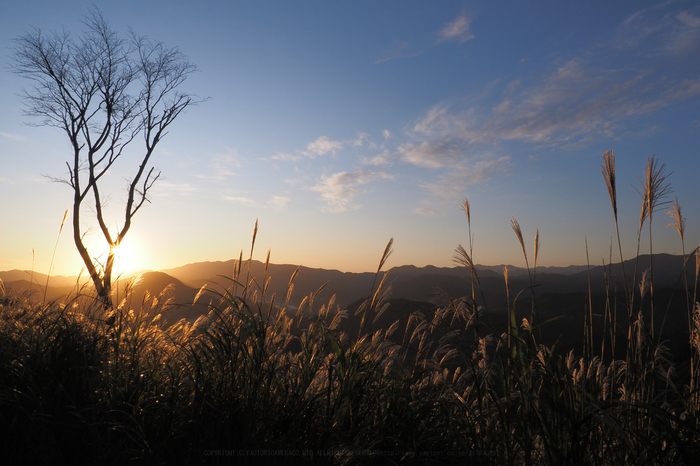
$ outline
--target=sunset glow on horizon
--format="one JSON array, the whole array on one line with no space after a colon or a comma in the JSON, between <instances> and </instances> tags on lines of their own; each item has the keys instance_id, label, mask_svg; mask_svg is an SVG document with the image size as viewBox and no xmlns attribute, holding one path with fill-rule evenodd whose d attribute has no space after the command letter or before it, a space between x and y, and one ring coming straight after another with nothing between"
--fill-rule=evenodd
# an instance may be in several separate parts
<instances>
[{"instance_id":1,"label":"sunset glow on horizon","mask_svg":"<svg viewBox=\"0 0 700 466\"><path fill-rule=\"evenodd\" d=\"M0 38L5 50L0 76L0 271L18 269L48 273L57 239L52 275L78 275L83 265L75 247L70 219L57 238L64 212L72 207L72 188L51 179L65 178L72 150L65 133L23 113L22 91L33 83L11 72L13 40L36 27L46 32L65 30L78 38L85 27L80 21L94 2L112 28L126 38L129 30L178 49L198 68L180 88L207 100L181 113L157 147L152 163L162 172L116 256L115 274L172 268L189 263L248 257L254 225L259 224L253 259L264 261L269 248L272 262L357 272L374 271L388 240L394 237L394 252L385 268L404 265L453 267L454 248L469 243L467 220L460 206L469 199L475 263L526 265L510 224L513 216L521 225L529 255L537 228L541 243L538 266L586 264L586 241L591 263L608 263L616 226L601 169L603 152L613 149L617 163L618 206L625 259L635 256L641 200L637 190L649 156L664 164L673 190L665 201L679 200L686 221L685 252L700 244L700 29L700 5L692 1L599 3L446 1L442 2L211 2L139 2L71 1L60 4L46 0L6 5L0 18ZM127 181L133 177L141 156L135 145L109 170L103 196L110 232L123 226ZM682 253L677 230L667 226L670 203L653 214L654 253ZM86 245L99 264L109 251L88 208L83 214ZM642 232L642 255L648 252L648 230ZM611 260L619 261L616 241Z\"/></svg>"}]
</instances>

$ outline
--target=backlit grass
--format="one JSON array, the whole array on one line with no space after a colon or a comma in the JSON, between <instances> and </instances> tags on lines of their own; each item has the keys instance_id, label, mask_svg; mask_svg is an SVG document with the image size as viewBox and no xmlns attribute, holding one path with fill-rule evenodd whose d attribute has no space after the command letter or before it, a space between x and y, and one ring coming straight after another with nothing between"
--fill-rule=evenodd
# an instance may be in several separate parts
<instances>
[{"instance_id":1,"label":"backlit grass","mask_svg":"<svg viewBox=\"0 0 700 466\"><path fill-rule=\"evenodd\" d=\"M465 288L472 291L466 298L448 297L439 305L382 329L373 325L389 305L390 288L381 270L391 251L391 241L382 255L374 286L364 303L352 314L330 302L320 303L310 294L298 308L287 307L295 283L292 275L285 297L269 293L269 277L251 277L243 259L201 318L162 326L160 316L168 310L167 292L145 298L137 313L128 299L107 313L83 295L62 303L38 303L0 287L0 433L3 455L13 463L139 464L370 464L693 464L700 453L700 402L697 394L700 316L696 292L700 260L695 249L695 283L683 282L688 314L688 363L679 371L675 358L658 338L662 325L664 305L641 306L653 298L653 273L625 276L620 307L628 317L618 318L609 288L605 308L594 311L604 316L604 328L593 328L593 318L586 318L585 335L581 356L541 345L548 324L539 322L536 296L531 289L511 290L504 270L504 300L509 303L505 316L486 309L470 246L457 248L455 260L469 271ZM639 230L663 200L659 179L664 174L650 159ZM603 170L617 220L614 157L606 152ZM531 284L535 286L539 238L536 234L532 266L527 262ZM672 217L683 241L684 218L676 201ZM526 319L516 320L516 303L531 302ZM511 223L526 260L528 252L517 220ZM471 232L470 203L463 204ZM348 332L349 322L358 322L359 332ZM610 348L625 348L620 357ZM593 332L603 338L594 345Z\"/></svg>"}]
</instances>

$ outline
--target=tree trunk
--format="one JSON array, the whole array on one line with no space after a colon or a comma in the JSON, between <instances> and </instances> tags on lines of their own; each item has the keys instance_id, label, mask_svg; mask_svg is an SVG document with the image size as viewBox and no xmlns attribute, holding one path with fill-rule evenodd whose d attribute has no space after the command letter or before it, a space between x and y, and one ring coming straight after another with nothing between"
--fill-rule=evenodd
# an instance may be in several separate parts
<instances>
[{"instance_id":1,"label":"tree trunk","mask_svg":"<svg viewBox=\"0 0 700 466\"><path fill-rule=\"evenodd\" d=\"M103 278L101 277L91 258L87 249L83 243L80 233L80 227L79 214L80 204L74 206L73 222L74 238L74 242L85 265L95 288L98 300L103 304L105 310L110 310L113 306L111 299L111 272L114 259L113 249L111 248Z\"/></svg>"},{"instance_id":2,"label":"tree trunk","mask_svg":"<svg viewBox=\"0 0 700 466\"><path fill-rule=\"evenodd\" d=\"M107 261L105 267L103 278L102 290L102 294L100 297L105 305L105 310L111 309L113 306L111 295L112 275L112 271L114 263L114 245L110 245L110 250Z\"/></svg>"}]
</instances>

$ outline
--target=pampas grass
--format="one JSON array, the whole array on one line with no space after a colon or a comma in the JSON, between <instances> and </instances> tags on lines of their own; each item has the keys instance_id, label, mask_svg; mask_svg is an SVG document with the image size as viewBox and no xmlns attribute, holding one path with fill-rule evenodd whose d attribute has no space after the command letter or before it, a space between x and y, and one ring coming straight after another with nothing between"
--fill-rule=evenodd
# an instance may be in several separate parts
<instances>
[{"instance_id":1,"label":"pampas grass","mask_svg":"<svg viewBox=\"0 0 700 466\"><path fill-rule=\"evenodd\" d=\"M200 302L208 291L216 296L197 320L163 324L170 305L167 290L132 303L133 282L126 287L126 295L107 316L100 302L80 293L64 303L39 303L0 287L0 444L9 463L62 461L80 464L229 464L232 456L241 464L549 464L692 464L700 452L700 408L697 367L700 353L700 306L696 302L700 253L696 248L695 288L685 296L692 304L689 323L690 379L680 377L668 348L653 338L641 305L654 289L651 269L630 284L623 279L628 322L625 358L616 360L615 339L619 324L611 307L612 263L606 270L606 293L599 355L593 345L593 299L588 300L582 357L537 343L534 330L548 332L547 322L539 323L534 295L540 236L536 229L532 272L520 226L513 216L511 225L524 256L530 282L524 289L515 290L504 267L505 305L487 307L474 260L469 201L462 203L468 221L469 248L457 246L454 260L468 271L469 297L444 296L436 305L379 328L378 323L390 307L391 277L382 271L394 247L390 239L380 258L371 289L354 316L334 301L319 302L318 292L307 295L296 309L288 307L299 268L291 275L282 300L269 290L268 250L263 277L252 277L251 266L258 226L253 231L247 271L242 250L224 286L206 285L196 296ZM652 174L642 208L639 227L663 202L665 172L650 158L647 171ZM614 156L606 151L602 168L618 229ZM533 294L529 317L517 321L515 308L523 293ZM676 201L671 217L683 240L684 220ZM610 328L610 357L605 350L606 328ZM639 308L634 307L634 295L640 294Z\"/></svg>"},{"instance_id":2,"label":"pampas grass","mask_svg":"<svg viewBox=\"0 0 700 466\"><path fill-rule=\"evenodd\" d=\"M667 180L670 175L665 172L665 164L658 165L658 161L654 155L648 158L643 179L640 179L641 188L637 190L643 200L642 217L646 214L648 219L649 235L649 246L650 264L649 273L650 277L649 281L649 285L651 305L651 323L650 328L652 341L655 337L655 313L654 290L653 257L653 249L652 226L653 215L660 206L670 203L665 199L672 191L671 185ZM640 225L644 222L642 218Z\"/></svg>"}]
</instances>

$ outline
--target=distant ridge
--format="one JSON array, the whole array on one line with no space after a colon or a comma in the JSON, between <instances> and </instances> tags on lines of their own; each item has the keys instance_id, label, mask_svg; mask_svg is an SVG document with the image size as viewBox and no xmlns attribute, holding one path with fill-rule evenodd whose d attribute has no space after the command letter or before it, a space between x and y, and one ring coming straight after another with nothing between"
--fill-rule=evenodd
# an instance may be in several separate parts
<instances>
[{"instance_id":1,"label":"distant ridge","mask_svg":"<svg viewBox=\"0 0 700 466\"><path fill-rule=\"evenodd\" d=\"M375 273L354 273L284 264L269 264L266 278L264 263L257 261L242 263L239 282L253 281L253 286L262 287L264 281L269 277L268 298L276 292L276 302L281 303L285 298L291 277L297 269L290 305L297 306L303 298L313 294L317 306L327 303L334 294L337 304L343 307L370 295ZM389 269L388 283L392 285L392 298L427 302L446 294L455 297L471 294L470 273L464 267L445 267L404 265ZM172 284L174 296L179 303L184 304L204 285L213 290L222 290L230 286L235 260L199 262L156 272L142 272L141 280L133 289L158 295L167 285ZM567 267L536 267L537 293L586 293L588 284L588 266L571 266ZM655 283L659 286L679 286L682 282L683 257L679 255L654 254ZM478 266L477 271L487 302L502 303L505 292L502 266ZM596 293L604 289L606 274L617 281L617 288L621 286L621 267L619 263L607 266L590 266L591 285ZM55 299L76 289L77 277L51 276L47 296ZM12 270L0 273L0 277L8 289L29 289L30 272ZM530 287L526 268L508 265L510 289L515 292ZM47 275L35 272L32 289L43 292ZM649 255L641 255L637 267L637 281L649 264ZM625 262L625 270L631 281L636 260L630 259ZM687 269L688 281L694 281L694 264ZM119 283L120 290L128 282L129 277L122 277Z\"/></svg>"},{"instance_id":2,"label":"distant ridge","mask_svg":"<svg viewBox=\"0 0 700 466\"><path fill-rule=\"evenodd\" d=\"M25 280L29 283L32 282L36 285L45 286L47 279L47 275L39 272L34 272L23 270L14 269L7 271L0 271L0 280L7 283L8 282ZM69 276L51 275L49 282L49 286L56 286L60 287L67 286L75 286L78 280L78 276ZM84 281L86 277L82 277L80 281Z\"/></svg>"}]
</instances>

